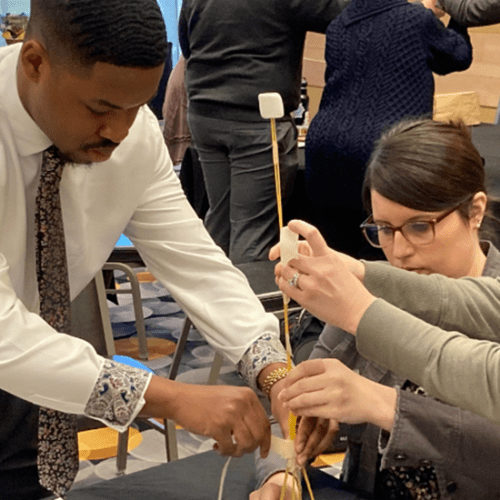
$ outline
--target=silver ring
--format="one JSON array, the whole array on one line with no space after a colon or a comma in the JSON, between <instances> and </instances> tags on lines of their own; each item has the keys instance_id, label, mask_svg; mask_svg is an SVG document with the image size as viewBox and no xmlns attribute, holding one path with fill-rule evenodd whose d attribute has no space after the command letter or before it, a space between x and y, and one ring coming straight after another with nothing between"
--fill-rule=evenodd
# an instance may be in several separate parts
<instances>
[{"instance_id":1,"label":"silver ring","mask_svg":"<svg viewBox=\"0 0 500 500\"><path fill-rule=\"evenodd\" d=\"M300 277L300 273L298 272L297 271L289 281L288 279L288 283L290 286L298 288L298 281Z\"/></svg>"}]
</instances>

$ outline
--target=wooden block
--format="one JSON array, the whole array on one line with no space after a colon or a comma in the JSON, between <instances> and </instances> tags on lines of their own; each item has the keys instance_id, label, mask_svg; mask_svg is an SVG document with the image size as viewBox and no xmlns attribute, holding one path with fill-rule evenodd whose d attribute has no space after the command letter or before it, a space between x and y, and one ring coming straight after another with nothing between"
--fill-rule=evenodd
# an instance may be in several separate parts
<instances>
[{"instance_id":1,"label":"wooden block","mask_svg":"<svg viewBox=\"0 0 500 500\"><path fill-rule=\"evenodd\" d=\"M455 119L462 119L468 125L476 125L481 123L481 115L478 94L475 92L457 92L459 93L440 94L436 94L434 100L434 119L438 121L445 121Z\"/></svg>"}]
</instances>

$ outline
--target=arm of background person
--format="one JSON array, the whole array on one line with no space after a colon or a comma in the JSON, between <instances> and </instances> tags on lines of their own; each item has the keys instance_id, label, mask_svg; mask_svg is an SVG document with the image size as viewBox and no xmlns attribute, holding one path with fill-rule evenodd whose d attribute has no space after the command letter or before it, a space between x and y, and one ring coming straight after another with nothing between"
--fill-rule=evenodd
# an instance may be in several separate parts
<instances>
[{"instance_id":1,"label":"arm of background person","mask_svg":"<svg viewBox=\"0 0 500 500\"><path fill-rule=\"evenodd\" d=\"M466 27L451 19L446 29L443 24L432 12L427 9L420 9L424 12L426 30L424 31L429 51L428 63L431 70L440 75L445 75L457 71L463 71L469 68L472 62L472 47Z\"/></svg>"},{"instance_id":2,"label":"arm of background person","mask_svg":"<svg viewBox=\"0 0 500 500\"><path fill-rule=\"evenodd\" d=\"M437 0L436 7L445 11L453 18L463 24L470 26L476 26L500 23L500 8L497 0Z\"/></svg>"},{"instance_id":3,"label":"arm of background person","mask_svg":"<svg viewBox=\"0 0 500 500\"><path fill-rule=\"evenodd\" d=\"M304 31L309 31L325 33L331 21L340 14L345 7L350 4L350 0L316 0L314 3L307 0L292 0L288 2L278 2L284 10L283 15L290 16L297 20L297 28Z\"/></svg>"}]
</instances>

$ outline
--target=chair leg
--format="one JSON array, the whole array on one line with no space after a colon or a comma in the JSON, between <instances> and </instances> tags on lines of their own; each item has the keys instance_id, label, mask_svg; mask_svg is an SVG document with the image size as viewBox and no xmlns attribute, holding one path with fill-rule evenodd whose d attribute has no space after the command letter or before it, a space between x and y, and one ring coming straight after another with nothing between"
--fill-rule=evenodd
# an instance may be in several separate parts
<instances>
[{"instance_id":1,"label":"chair leg","mask_svg":"<svg viewBox=\"0 0 500 500\"><path fill-rule=\"evenodd\" d=\"M169 375L169 379L173 380L176 378L181 359L185 349L189 333L192 323L188 317L186 317L182 330L181 334L177 342L175 352L173 358L172 364L170 366Z\"/></svg>"},{"instance_id":2,"label":"chair leg","mask_svg":"<svg viewBox=\"0 0 500 500\"><path fill-rule=\"evenodd\" d=\"M130 266L121 263L113 262L108 262L103 267L104 270L119 270L125 273L130 282L131 286L130 292L132 293L133 303L139 348L139 355L140 359L147 360L149 359L147 343L147 339L145 331L144 321L142 309L142 302L140 292L140 286L137 277ZM117 290L106 290L110 293L117 293Z\"/></svg>"},{"instance_id":3,"label":"chair leg","mask_svg":"<svg viewBox=\"0 0 500 500\"><path fill-rule=\"evenodd\" d=\"M164 420L165 432L165 437L167 458L168 462L178 460L178 452L175 422L168 420Z\"/></svg>"},{"instance_id":4,"label":"chair leg","mask_svg":"<svg viewBox=\"0 0 500 500\"><path fill-rule=\"evenodd\" d=\"M118 439L117 452L117 475L124 475L126 472L128 450L129 428L126 431L119 433Z\"/></svg>"},{"instance_id":5,"label":"chair leg","mask_svg":"<svg viewBox=\"0 0 500 500\"><path fill-rule=\"evenodd\" d=\"M219 374L224 360L223 356L220 353L216 352L211 368L208 379L208 385L216 385Z\"/></svg>"},{"instance_id":6,"label":"chair leg","mask_svg":"<svg viewBox=\"0 0 500 500\"><path fill-rule=\"evenodd\" d=\"M102 271L99 271L94 278L102 321L103 333L105 338L106 352L107 356L111 357L116 354L114 340L106 297L106 293Z\"/></svg>"}]
</instances>

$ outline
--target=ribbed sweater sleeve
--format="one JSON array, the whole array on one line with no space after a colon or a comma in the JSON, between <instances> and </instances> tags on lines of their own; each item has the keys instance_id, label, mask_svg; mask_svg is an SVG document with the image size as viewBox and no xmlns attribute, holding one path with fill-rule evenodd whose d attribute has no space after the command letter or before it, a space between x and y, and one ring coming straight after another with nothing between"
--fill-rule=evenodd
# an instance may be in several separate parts
<instances>
[{"instance_id":1,"label":"ribbed sweater sleeve","mask_svg":"<svg viewBox=\"0 0 500 500\"><path fill-rule=\"evenodd\" d=\"M361 320L356 333L357 348L361 355L424 387L432 396L500 423L500 314L500 281L491 278L465 279L455 280L436 275L428 277L402 271L384 265L367 263L365 283L369 290L379 297L368 309ZM495 341L493 342L470 339L466 335ZM425 317L426 322L416 316Z\"/></svg>"}]
</instances>

